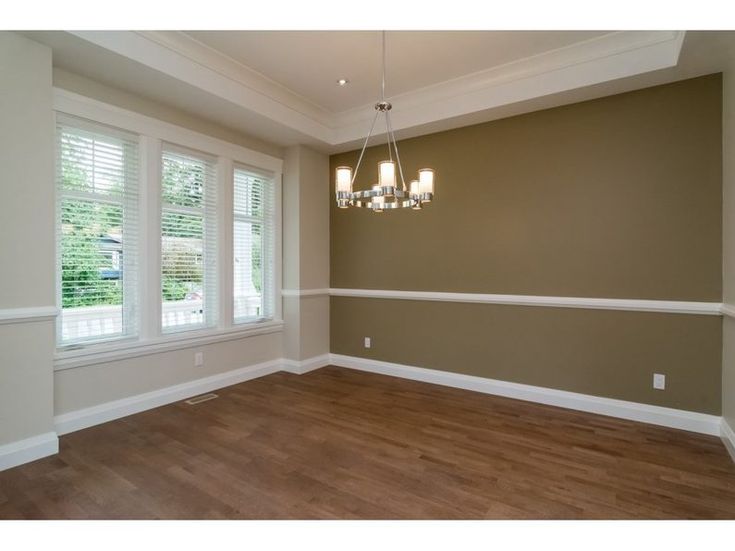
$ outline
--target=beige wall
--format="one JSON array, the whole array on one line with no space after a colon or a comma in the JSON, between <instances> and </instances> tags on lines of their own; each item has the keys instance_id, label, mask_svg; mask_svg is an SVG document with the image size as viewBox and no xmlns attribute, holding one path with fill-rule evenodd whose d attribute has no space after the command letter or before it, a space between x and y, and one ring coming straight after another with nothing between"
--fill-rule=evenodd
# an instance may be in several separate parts
<instances>
[{"instance_id":1,"label":"beige wall","mask_svg":"<svg viewBox=\"0 0 735 551\"><path fill-rule=\"evenodd\" d=\"M53 82L54 86L85 96L173 124L276 157L283 158L283 148L251 136L246 135L236 130L226 128L218 124L173 107L145 97L114 88L84 77L55 67L53 73Z\"/></svg>"},{"instance_id":2,"label":"beige wall","mask_svg":"<svg viewBox=\"0 0 735 551\"><path fill-rule=\"evenodd\" d=\"M293 290L325 289L329 287L329 193L324 184L329 178L328 172L329 160L327 156L303 146L294 146L286 150L284 161L284 204L283 208L284 230L284 289ZM286 296L284 300L284 319L286 323L284 338L284 352L287 359L304 360L329 353L329 298L325 296Z\"/></svg>"},{"instance_id":3,"label":"beige wall","mask_svg":"<svg viewBox=\"0 0 735 551\"><path fill-rule=\"evenodd\" d=\"M154 390L261 362L280 358L282 354L282 334L271 334L188 349L56 372L54 377L56 406L55 413L59 414ZM152 100L112 88L80 76L58 69L54 69L53 82L55 86L227 141L279 157L283 157L283 150L276 146L226 128ZM194 368L193 356L195 350L204 352L205 364L203 368Z\"/></svg>"},{"instance_id":4,"label":"beige wall","mask_svg":"<svg viewBox=\"0 0 735 551\"><path fill-rule=\"evenodd\" d=\"M54 372L55 415L155 390L262 362L281 358L283 354L283 333L249 337L241 340L217 343L195 348L191 348ZM211 136L281 158L284 152L281 148L140 96L121 91L60 69L54 69L53 78L54 86L174 124ZM194 351L204 352L204 367L194 368ZM53 276L53 264L46 267Z\"/></svg>"},{"instance_id":5,"label":"beige wall","mask_svg":"<svg viewBox=\"0 0 735 551\"><path fill-rule=\"evenodd\" d=\"M12 32L0 32L0 189L2 196L0 223L0 309L7 309L54 305L54 230L55 210L53 183L54 167L52 98L51 93L51 50ZM53 430L53 377L52 373L53 339L53 321L0 324L0 445L38 435Z\"/></svg>"},{"instance_id":6,"label":"beige wall","mask_svg":"<svg viewBox=\"0 0 735 551\"><path fill-rule=\"evenodd\" d=\"M721 76L717 74L407 140L400 143L401 158L409 175L426 164L437 170L436 200L421 212L407 211L376 213L331 208L331 287L720 302L722 294L721 255L722 231ZM331 351L433 368L712 413L720 413L721 322L718 317L409 302L332 297ZM368 149L358 181L369 182L376 178L376 162L386 156L384 147ZM358 151L332 156L331 167L355 164ZM667 390L654 392L651 388L652 372L667 374ZM373 349L362 349L362 336L374 336Z\"/></svg>"},{"instance_id":7,"label":"beige wall","mask_svg":"<svg viewBox=\"0 0 735 551\"><path fill-rule=\"evenodd\" d=\"M283 152L280 148L138 96L116 90L70 73L53 70L51 49L14 33L0 31L0 122L0 158L3 201L0 219L0 250L4 259L0 273L0 309L55 305L55 271L54 132L52 102L52 84L59 87L269 154L281 157ZM282 333L276 333L118 361L53 372L53 357L55 349L54 322L44 321L19 324L0 324L0 445L53 430L53 416L254 364L282 357ZM204 351L204 367L194 368L193 353Z\"/></svg>"},{"instance_id":8,"label":"beige wall","mask_svg":"<svg viewBox=\"0 0 735 551\"><path fill-rule=\"evenodd\" d=\"M723 74L723 302L735 309L735 58ZM723 321L723 361L722 368L723 416L731 427L735 429L735 318L725 317Z\"/></svg>"},{"instance_id":9,"label":"beige wall","mask_svg":"<svg viewBox=\"0 0 735 551\"><path fill-rule=\"evenodd\" d=\"M100 364L57 371L54 378L55 408L56 415L136 395L268 361L281 357L281 333L275 333L223 342L192 348L183 348L179 350ZM204 366L195 368L193 358L195 350L204 352Z\"/></svg>"}]
</instances>

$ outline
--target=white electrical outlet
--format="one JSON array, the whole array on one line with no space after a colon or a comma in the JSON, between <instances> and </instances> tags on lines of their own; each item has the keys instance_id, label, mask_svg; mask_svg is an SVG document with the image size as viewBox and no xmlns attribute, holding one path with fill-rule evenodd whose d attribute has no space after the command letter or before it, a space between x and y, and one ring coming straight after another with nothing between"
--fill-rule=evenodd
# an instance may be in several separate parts
<instances>
[{"instance_id":1,"label":"white electrical outlet","mask_svg":"<svg viewBox=\"0 0 735 551\"><path fill-rule=\"evenodd\" d=\"M654 389L663 390L665 389L665 375L663 374L654 373L653 378L653 387Z\"/></svg>"},{"instance_id":2,"label":"white electrical outlet","mask_svg":"<svg viewBox=\"0 0 735 551\"><path fill-rule=\"evenodd\" d=\"M195 367L199 367L203 366L204 362L203 357L203 352L196 352L194 356L194 363Z\"/></svg>"},{"instance_id":3,"label":"white electrical outlet","mask_svg":"<svg viewBox=\"0 0 735 551\"><path fill-rule=\"evenodd\" d=\"M371 348L371 338L369 337L365 337L364 340L364 348L368 348L367 349Z\"/></svg>"}]
</instances>

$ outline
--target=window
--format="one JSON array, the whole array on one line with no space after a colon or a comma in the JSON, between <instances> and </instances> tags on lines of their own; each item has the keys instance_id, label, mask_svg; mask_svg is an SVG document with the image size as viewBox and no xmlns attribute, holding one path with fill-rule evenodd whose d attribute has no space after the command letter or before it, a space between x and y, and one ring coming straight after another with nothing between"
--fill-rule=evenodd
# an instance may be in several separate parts
<instances>
[{"instance_id":1,"label":"window","mask_svg":"<svg viewBox=\"0 0 735 551\"><path fill-rule=\"evenodd\" d=\"M104 359L128 357L192 342L217 342L282 330L280 311L280 236L280 173L283 161L214 138L98 102L63 93L55 95L56 113L57 299L61 312L57 322L56 366L92 365Z\"/></svg>"},{"instance_id":2,"label":"window","mask_svg":"<svg viewBox=\"0 0 735 551\"><path fill-rule=\"evenodd\" d=\"M216 170L214 159L167 145L163 149L161 168L161 267L162 329L166 332L217 326L217 313Z\"/></svg>"},{"instance_id":3,"label":"window","mask_svg":"<svg viewBox=\"0 0 735 551\"><path fill-rule=\"evenodd\" d=\"M258 319L272 318L274 314L274 249L275 201L273 180L257 172L236 165L234 169L234 192L233 253L234 272L233 287L234 295L233 310L235 323L241 323Z\"/></svg>"},{"instance_id":4,"label":"window","mask_svg":"<svg viewBox=\"0 0 735 551\"><path fill-rule=\"evenodd\" d=\"M57 341L61 346L79 342L135 336L137 332L136 298L137 294L137 230L138 152L137 137L109 128L66 117L59 117L57 124L57 151L56 174L57 200L57 246L60 277L58 282L61 308Z\"/></svg>"}]
</instances>

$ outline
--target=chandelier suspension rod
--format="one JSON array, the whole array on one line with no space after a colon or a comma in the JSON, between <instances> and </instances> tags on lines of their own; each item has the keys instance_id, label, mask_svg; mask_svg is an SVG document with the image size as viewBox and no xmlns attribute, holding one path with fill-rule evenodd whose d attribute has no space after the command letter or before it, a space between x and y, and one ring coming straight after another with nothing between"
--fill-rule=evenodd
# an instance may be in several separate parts
<instances>
[{"instance_id":1,"label":"chandelier suspension rod","mask_svg":"<svg viewBox=\"0 0 735 551\"><path fill-rule=\"evenodd\" d=\"M395 150L396 156L399 172L401 179L402 187L403 191L406 191L406 187L401 164L399 153L396 142L395 137L393 130L389 112L386 111L386 123L389 132L388 136L389 142L389 151L390 149L391 138L392 139L393 147Z\"/></svg>"},{"instance_id":2,"label":"chandelier suspension rod","mask_svg":"<svg viewBox=\"0 0 735 551\"><path fill-rule=\"evenodd\" d=\"M366 139L364 143L360 154L358 160L355 170L352 175L351 184L353 185L359 170L360 165L365 151L380 112L376 110L371 126Z\"/></svg>"},{"instance_id":3,"label":"chandelier suspension rod","mask_svg":"<svg viewBox=\"0 0 735 551\"><path fill-rule=\"evenodd\" d=\"M384 29L381 33L382 43L382 73L381 96L381 102L385 102L385 85L386 63L386 32ZM391 148L390 127L388 119L388 111L385 111L386 119L386 132L388 140L388 145L389 159L392 163L393 159Z\"/></svg>"},{"instance_id":4,"label":"chandelier suspension rod","mask_svg":"<svg viewBox=\"0 0 735 551\"><path fill-rule=\"evenodd\" d=\"M382 74L381 97L381 101L385 101L385 75L386 59L385 46L386 42L385 37L385 31L382 31Z\"/></svg>"}]
</instances>

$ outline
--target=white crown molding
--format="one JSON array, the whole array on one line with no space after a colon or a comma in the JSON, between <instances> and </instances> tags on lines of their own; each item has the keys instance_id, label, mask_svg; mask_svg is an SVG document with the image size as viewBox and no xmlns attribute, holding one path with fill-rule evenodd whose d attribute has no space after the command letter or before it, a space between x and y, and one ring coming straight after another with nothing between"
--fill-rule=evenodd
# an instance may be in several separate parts
<instances>
[{"instance_id":1,"label":"white crown molding","mask_svg":"<svg viewBox=\"0 0 735 551\"><path fill-rule=\"evenodd\" d=\"M725 303L723 303L721 307L721 312L723 315L731 318L735 318L735 306Z\"/></svg>"},{"instance_id":2,"label":"white crown molding","mask_svg":"<svg viewBox=\"0 0 735 551\"><path fill-rule=\"evenodd\" d=\"M394 107L392 119L393 127L396 131L529 100L540 97L675 66L678 61L685 31L622 31L605 35L530 57L390 98ZM335 143L340 144L362 139L371 116L371 105L337 114L335 121L337 132Z\"/></svg>"},{"instance_id":3,"label":"white crown molding","mask_svg":"<svg viewBox=\"0 0 735 551\"><path fill-rule=\"evenodd\" d=\"M44 306L40 307L13 308L9 309L0 309L0 325L5 324L10 324L32 322L47 321L55 319L59 312L55 306Z\"/></svg>"},{"instance_id":4,"label":"white crown molding","mask_svg":"<svg viewBox=\"0 0 735 551\"><path fill-rule=\"evenodd\" d=\"M678 60L685 33L681 31L622 31L615 32L396 96L390 98L395 108L392 121L394 129L398 131L502 107L553 94L675 66ZM373 113L372 104L340 113L330 113L291 90L187 35L179 32L80 31L71 33L89 42L145 65L319 141L331 147L363 140Z\"/></svg>"},{"instance_id":5,"label":"white crown molding","mask_svg":"<svg viewBox=\"0 0 735 551\"><path fill-rule=\"evenodd\" d=\"M4 470L58 453L59 446L57 434L53 431L32 437L0 446L0 471Z\"/></svg>"},{"instance_id":6,"label":"white crown molding","mask_svg":"<svg viewBox=\"0 0 735 551\"><path fill-rule=\"evenodd\" d=\"M183 31L133 31L138 34L155 42L191 60L262 94L271 99L288 106L316 120L329 121L331 116L328 110L250 67L203 43Z\"/></svg>"},{"instance_id":7,"label":"white crown molding","mask_svg":"<svg viewBox=\"0 0 735 551\"><path fill-rule=\"evenodd\" d=\"M464 293L442 292L331 288L329 296L409 300L472 303L526 306L612 310L672 313L678 314L721 315L721 303L711 302L697 302L633 299L621 299L574 297Z\"/></svg>"},{"instance_id":8,"label":"white crown molding","mask_svg":"<svg viewBox=\"0 0 735 551\"><path fill-rule=\"evenodd\" d=\"M299 96L265 79L250 68L245 68L223 55L210 49L194 40L185 40L182 36L142 33L131 31L73 31L73 35L93 44L128 58L255 113L323 142L330 143L333 131L328 125L329 115L316 110L312 104L308 104Z\"/></svg>"},{"instance_id":9,"label":"white crown molding","mask_svg":"<svg viewBox=\"0 0 735 551\"><path fill-rule=\"evenodd\" d=\"M735 462L735 433L723 417L721 424L720 436L725 446L733 461Z\"/></svg>"},{"instance_id":10,"label":"white crown molding","mask_svg":"<svg viewBox=\"0 0 735 551\"><path fill-rule=\"evenodd\" d=\"M342 367L468 390L592 413L712 435L720 435L722 418L718 416L639 403L620 400L491 379L370 359L334 354L330 354L330 364Z\"/></svg>"}]
</instances>

